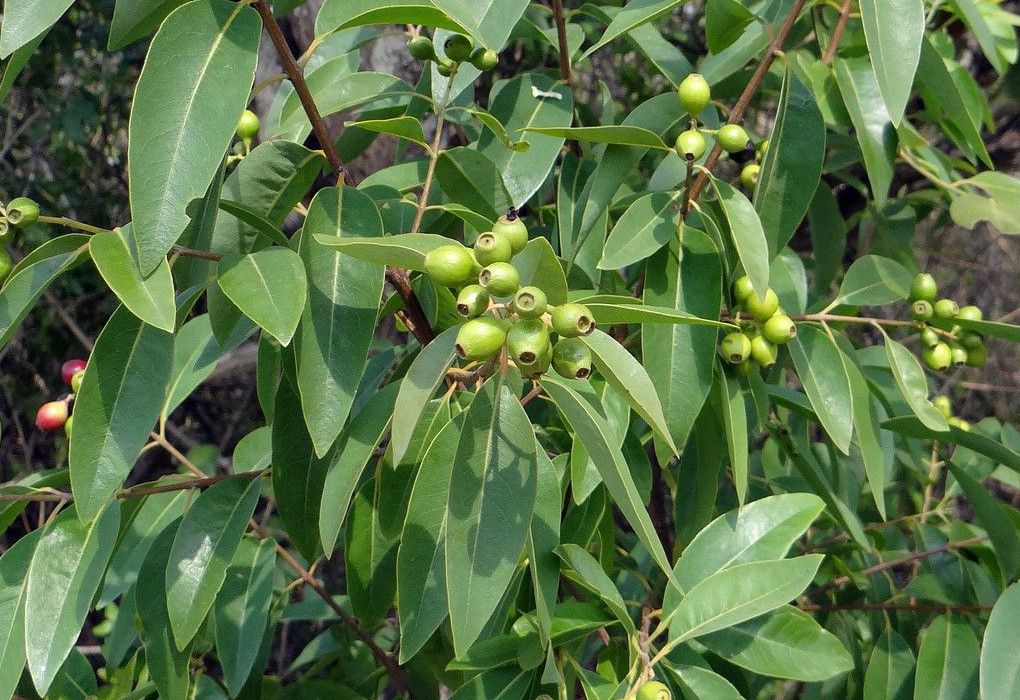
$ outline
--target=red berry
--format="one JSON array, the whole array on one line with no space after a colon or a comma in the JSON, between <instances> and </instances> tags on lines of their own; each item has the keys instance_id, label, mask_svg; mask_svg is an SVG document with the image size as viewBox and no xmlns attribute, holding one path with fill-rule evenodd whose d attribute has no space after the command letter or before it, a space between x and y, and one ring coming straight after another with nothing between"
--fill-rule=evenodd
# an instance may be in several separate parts
<instances>
[{"instance_id":1,"label":"red berry","mask_svg":"<svg viewBox=\"0 0 1020 700\"><path fill-rule=\"evenodd\" d=\"M40 407L37 413L35 424L40 430L53 431L60 429L68 419L68 405L63 401L53 401L45 404Z\"/></svg>"},{"instance_id":2,"label":"red berry","mask_svg":"<svg viewBox=\"0 0 1020 700\"><path fill-rule=\"evenodd\" d=\"M67 386L71 386L72 379L76 373L85 369L86 365L86 361L82 359L72 359L67 361L62 365L61 372L62 380Z\"/></svg>"}]
</instances>

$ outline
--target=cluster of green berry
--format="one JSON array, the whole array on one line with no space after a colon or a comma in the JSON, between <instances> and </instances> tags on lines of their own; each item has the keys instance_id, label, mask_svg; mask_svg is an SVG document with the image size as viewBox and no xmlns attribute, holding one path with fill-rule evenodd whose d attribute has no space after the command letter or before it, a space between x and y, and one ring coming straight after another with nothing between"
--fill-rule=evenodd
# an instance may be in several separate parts
<instances>
[{"instance_id":1,"label":"cluster of green berry","mask_svg":"<svg viewBox=\"0 0 1020 700\"><path fill-rule=\"evenodd\" d=\"M953 414L951 402L947 396L943 395L937 395L931 401L937 409L946 419L949 424L964 431L971 431L971 424L967 421Z\"/></svg>"},{"instance_id":2,"label":"cluster of green berry","mask_svg":"<svg viewBox=\"0 0 1020 700\"><path fill-rule=\"evenodd\" d=\"M70 413L70 406L79 390L84 377L86 366L85 360L79 359L72 359L63 363L61 370L61 376L64 383L70 388L72 393L62 399L45 403L38 409L35 422L38 429L46 431L54 431L63 427L69 437L73 419Z\"/></svg>"},{"instance_id":3,"label":"cluster of green berry","mask_svg":"<svg viewBox=\"0 0 1020 700\"><path fill-rule=\"evenodd\" d=\"M0 203L0 284L4 281L10 273L13 267L13 261L5 246L13 241L15 229L27 226L39 220L40 210L36 202L26 197L18 197L10 202L5 206Z\"/></svg>"},{"instance_id":4,"label":"cluster of green berry","mask_svg":"<svg viewBox=\"0 0 1020 700\"><path fill-rule=\"evenodd\" d=\"M486 71L494 69L498 63L498 54L494 50L481 47L474 47L470 39L462 34L453 34L446 39L443 46L445 54L448 60L444 61L438 57L433 42L427 36L419 35L412 37L407 44L409 52L415 59L426 62L431 61L436 63L438 72L445 77L450 77L456 72L458 65L466 61L479 70Z\"/></svg>"},{"instance_id":5,"label":"cluster of green berry","mask_svg":"<svg viewBox=\"0 0 1020 700\"><path fill-rule=\"evenodd\" d=\"M591 313L583 304L567 303L555 306L549 304L545 293L536 286L520 286L520 274L510 259L524 248L528 240L528 229L512 210L494 224L493 230L479 235L472 249L457 243L437 247L426 255L424 268L435 284L459 290L456 303L457 313L467 321L459 328L456 340L456 352L464 361L481 362L493 359L505 348L510 359L526 376L533 377L543 374L552 366L560 375L569 378L584 378L591 374L592 359L589 347L578 337L591 333L596 327ZM554 344L551 333L558 334L559 338Z\"/></svg>"},{"instance_id":6,"label":"cluster of green berry","mask_svg":"<svg viewBox=\"0 0 1020 700\"><path fill-rule=\"evenodd\" d=\"M738 153L748 148L749 138L744 128L738 124L729 123L721 126L717 131L698 126L698 116L711 101L711 89L705 78L699 74L690 74L678 85L678 93L682 108L691 115L691 128L680 133L675 140L675 149L680 156L689 161L696 161L703 156L707 148L706 134L714 135L722 149L730 154ZM746 164L741 173L741 181L747 189L753 190L757 183L761 160L767 151L768 143L767 139L757 146L755 162Z\"/></svg>"},{"instance_id":7,"label":"cluster of green berry","mask_svg":"<svg viewBox=\"0 0 1020 700\"><path fill-rule=\"evenodd\" d=\"M752 361L763 367L771 366L777 359L779 346L788 342L797 335L796 324L780 307L778 296L770 287L762 298L753 289L750 278L745 275L736 280L733 287L734 297L740 310L748 313L751 319L746 321L737 315L736 321L744 326L742 330L730 333L723 338L719 346L720 357L732 365L737 374L746 375L750 370Z\"/></svg>"},{"instance_id":8,"label":"cluster of green berry","mask_svg":"<svg viewBox=\"0 0 1020 700\"><path fill-rule=\"evenodd\" d=\"M964 364L971 367L981 367L986 363L988 354L982 336L976 332L965 330L959 325L958 320L977 321L983 320L983 313L978 307L972 305L961 307L952 299L938 297L938 286L933 276L927 273L920 273L913 280L910 290L910 297L913 319L921 325L921 339L924 346L922 357L926 365L934 371L943 371L955 364Z\"/></svg>"}]
</instances>

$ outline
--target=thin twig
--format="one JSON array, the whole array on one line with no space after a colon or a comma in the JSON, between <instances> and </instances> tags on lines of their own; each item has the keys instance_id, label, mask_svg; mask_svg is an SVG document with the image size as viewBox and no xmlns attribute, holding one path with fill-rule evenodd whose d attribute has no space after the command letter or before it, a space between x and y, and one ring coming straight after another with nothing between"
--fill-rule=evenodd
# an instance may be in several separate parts
<instances>
[{"instance_id":1,"label":"thin twig","mask_svg":"<svg viewBox=\"0 0 1020 700\"><path fill-rule=\"evenodd\" d=\"M269 471L256 471L231 474L226 474L148 486L138 486L118 491L113 495L120 500L124 500L143 497L156 494L204 488L226 480L239 479L256 479L266 475ZM48 490L40 490L35 492L19 494L18 493L0 494L0 502L67 502L73 500L73 494L68 492Z\"/></svg>"},{"instance_id":2,"label":"thin twig","mask_svg":"<svg viewBox=\"0 0 1020 700\"><path fill-rule=\"evenodd\" d=\"M906 603L860 603L821 605L804 603L796 606L801 610L807 612L827 612L864 610L891 611L936 612L940 613L951 612L980 612L992 610L993 605L949 605Z\"/></svg>"},{"instance_id":3,"label":"thin twig","mask_svg":"<svg viewBox=\"0 0 1020 700\"><path fill-rule=\"evenodd\" d=\"M419 232L423 217L428 204L428 199L439 155L441 151L442 137L445 121L446 108L449 101L456 72L447 77L447 83L442 101L437 107L435 114L437 120L434 134L430 149L428 166L419 198L413 223L411 233Z\"/></svg>"},{"instance_id":4,"label":"thin twig","mask_svg":"<svg viewBox=\"0 0 1020 700\"><path fill-rule=\"evenodd\" d=\"M557 33L561 77L573 91L574 85L565 18L562 5L562 0L551 0L551 5Z\"/></svg>"},{"instance_id":5,"label":"thin twig","mask_svg":"<svg viewBox=\"0 0 1020 700\"><path fill-rule=\"evenodd\" d=\"M822 59L825 64L831 64L834 59L849 20L851 5L851 0L844 0L840 12L839 18Z\"/></svg>"}]
</instances>

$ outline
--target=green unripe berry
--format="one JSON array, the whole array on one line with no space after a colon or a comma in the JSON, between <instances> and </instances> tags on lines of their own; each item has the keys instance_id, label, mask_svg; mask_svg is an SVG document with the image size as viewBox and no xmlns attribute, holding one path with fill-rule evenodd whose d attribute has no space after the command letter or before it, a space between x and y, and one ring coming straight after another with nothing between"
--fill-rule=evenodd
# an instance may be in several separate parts
<instances>
[{"instance_id":1,"label":"green unripe berry","mask_svg":"<svg viewBox=\"0 0 1020 700\"><path fill-rule=\"evenodd\" d=\"M765 322L770 318L778 311L779 305L778 295L770 288L766 290L764 298L761 298L753 291L746 299L744 303L749 313L759 322Z\"/></svg>"},{"instance_id":2,"label":"green unripe berry","mask_svg":"<svg viewBox=\"0 0 1020 700\"><path fill-rule=\"evenodd\" d=\"M527 368L518 367L526 376L533 377L537 377L547 372L552 364L553 354L553 347L551 343L534 364Z\"/></svg>"},{"instance_id":3,"label":"green unripe berry","mask_svg":"<svg viewBox=\"0 0 1020 700\"><path fill-rule=\"evenodd\" d=\"M733 289L734 297L738 303L743 304L754 291L753 285L749 276L745 275L736 280L733 285Z\"/></svg>"},{"instance_id":4,"label":"green unripe berry","mask_svg":"<svg viewBox=\"0 0 1020 700\"><path fill-rule=\"evenodd\" d=\"M452 77L455 71L455 63L437 61L436 67L437 71L442 77L447 78Z\"/></svg>"},{"instance_id":5,"label":"green unripe berry","mask_svg":"<svg viewBox=\"0 0 1020 700\"><path fill-rule=\"evenodd\" d=\"M73 420L73 415L69 415L64 425L64 429L66 437L70 439Z\"/></svg>"},{"instance_id":6,"label":"green unripe berry","mask_svg":"<svg viewBox=\"0 0 1020 700\"><path fill-rule=\"evenodd\" d=\"M915 300L911 307L913 319L920 322L925 322L931 320L934 314L934 310L932 304L926 300Z\"/></svg>"},{"instance_id":7,"label":"green unripe berry","mask_svg":"<svg viewBox=\"0 0 1020 700\"><path fill-rule=\"evenodd\" d=\"M454 62L458 63L468 60L472 53L472 43L466 36L459 34L453 34L447 38L444 44L444 51L447 58Z\"/></svg>"},{"instance_id":8,"label":"green unripe berry","mask_svg":"<svg viewBox=\"0 0 1020 700\"><path fill-rule=\"evenodd\" d=\"M982 344L976 347L965 350L966 356L964 361L967 366L978 368L983 366L987 363L988 353L986 346Z\"/></svg>"},{"instance_id":9,"label":"green unripe berry","mask_svg":"<svg viewBox=\"0 0 1020 700\"><path fill-rule=\"evenodd\" d=\"M778 347L774 344L768 341L764 336L758 335L751 340L751 357L759 366L768 367L775 363L778 356Z\"/></svg>"},{"instance_id":10,"label":"green unripe berry","mask_svg":"<svg viewBox=\"0 0 1020 700\"><path fill-rule=\"evenodd\" d=\"M707 148L707 143L703 134L699 131L695 129L690 129L680 133L677 137L675 143L676 150L680 156L686 159L697 160L703 156Z\"/></svg>"},{"instance_id":11,"label":"green unripe berry","mask_svg":"<svg viewBox=\"0 0 1020 700\"><path fill-rule=\"evenodd\" d=\"M919 273L912 281L910 289L910 298L912 301L921 300L929 302L934 302L938 294L938 287L933 275L926 273Z\"/></svg>"},{"instance_id":12,"label":"green unripe berry","mask_svg":"<svg viewBox=\"0 0 1020 700\"><path fill-rule=\"evenodd\" d=\"M511 245L512 252L516 254L524 248L528 241L528 231L527 227L521 219L512 212L510 214L502 216L494 223L492 232L498 235L502 235L508 239Z\"/></svg>"},{"instance_id":13,"label":"green unripe berry","mask_svg":"<svg viewBox=\"0 0 1020 700\"><path fill-rule=\"evenodd\" d=\"M977 306L971 305L961 307L956 315L957 319L965 320L978 321L983 320L983 312Z\"/></svg>"},{"instance_id":14,"label":"green unripe berry","mask_svg":"<svg viewBox=\"0 0 1020 700\"><path fill-rule=\"evenodd\" d=\"M952 417L952 408L950 399L944 395L937 395L932 399L932 403L939 412L947 419Z\"/></svg>"},{"instance_id":15,"label":"green unripe berry","mask_svg":"<svg viewBox=\"0 0 1020 700\"><path fill-rule=\"evenodd\" d=\"M485 49L480 47L471 54L470 61L474 67L483 72L493 70L498 64L498 55L496 51L491 49Z\"/></svg>"},{"instance_id":16,"label":"green unripe berry","mask_svg":"<svg viewBox=\"0 0 1020 700\"><path fill-rule=\"evenodd\" d=\"M942 371L948 368L952 362L952 350L950 346L944 342L939 342L935 346L923 349L922 357L926 365L931 369L935 371Z\"/></svg>"},{"instance_id":17,"label":"green unripe berry","mask_svg":"<svg viewBox=\"0 0 1020 700\"><path fill-rule=\"evenodd\" d=\"M969 422L961 418L957 417L951 417L946 420L950 425L959 429L965 432L969 432L971 430L971 426Z\"/></svg>"},{"instance_id":18,"label":"green unripe berry","mask_svg":"<svg viewBox=\"0 0 1020 700\"><path fill-rule=\"evenodd\" d=\"M9 253L4 249L0 247L0 285L4 282L9 275L13 267L13 262Z\"/></svg>"},{"instance_id":19,"label":"green unripe berry","mask_svg":"<svg viewBox=\"0 0 1020 700\"><path fill-rule=\"evenodd\" d=\"M760 165L756 163L749 163L742 169L740 177L741 182L746 189L753 191L757 184L760 171Z\"/></svg>"},{"instance_id":20,"label":"green unripe berry","mask_svg":"<svg viewBox=\"0 0 1020 700\"><path fill-rule=\"evenodd\" d=\"M5 216L0 216L0 245L4 245L13 240L14 227L10 225Z\"/></svg>"},{"instance_id":21,"label":"green unripe berry","mask_svg":"<svg viewBox=\"0 0 1020 700\"><path fill-rule=\"evenodd\" d=\"M239 120L236 130L237 135L244 141L250 141L257 136L260 128L260 121L257 115L253 111L245 109Z\"/></svg>"},{"instance_id":22,"label":"green unripe berry","mask_svg":"<svg viewBox=\"0 0 1020 700\"><path fill-rule=\"evenodd\" d=\"M711 89L706 79L700 74L694 73L687 76L678 87L678 96L683 109L696 119L709 103L711 99Z\"/></svg>"},{"instance_id":23,"label":"green unripe berry","mask_svg":"<svg viewBox=\"0 0 1020 700\"><path fill-rule=\"evenodd\" d=\"M967 362L967 350L958 344L954 343L950 345L952 356L952 360L953 364L963 364Z\"/></svg>"},{"instance_id":24,"label":"green unripe berry","mask_svg":"<svg viewBox=\"0 0 1020 700\"><path fill-rule=\"evenodd\" d=\"M933 306L934 313L936 317L944 319L954 318L959 313L959 307L957 303L951 299L943 298L935 302Z\"/></svg>"},{"instance_id":25,"label":"green unripe berry","mask_svg":"<svg viewBox=\"0 0 1020 700\"><path fill-rule=\"evenodd\" d=\"M18 197L7 204L6 220L12 225L18 227L26 226L34 223L38 221L40 214L39 205L33 200L26 197Z\"/></svg>"},{"instance_id":26,"label":"green unripe berry","mask_svg":"<svg viewBox=\"0 0 1020 700\"><path fill-rule=\"evenodd\" d=\"M734 153L739 152L745 149L749 140L747 133L742 126L735 124L726 124L718 130L716 137L721 147L728 153Z\"/></svg>"},{"instance_id":27,"label":"green unripe berry","mask_svg":"<svg viewBox=\"0 0 1020 700\"><path fill-rule=\"evenodd\" d=\"M592 356L590 350L586 344L578 338L562 338L554 345L552 362L553 367L557 373L566 378L573 379L583 379L591 375L592 369Z\"/></svg>"},{"instance_id":28,"label":"green unripe berry","mask_svg":"<svg viewBox=\"0 0 1020 700\"><path fill-rule=\"evenodd\" d=\"M939 334L934 330L930 328L924 328L921 333L921 339L923 344L927 347L932 347L941 342Z\"/></svg>"},{"instance_id":29,"label":"green unripe berry","mask_svg":"<svg viewBox=\"0 0 1020 700\"><path fill-rule=\"evenodd\" d=\"M426 271L435 283L445 287L459 287L470 282L476 273L476 262L468 249L458 244L451 244L438 247L428 252L425 258L424 266Z\"/></svg>"},{"instance_id":30,"label":"green unripe berry","mask_svg":"<svg viewBox=\"0 0 1020 700\"><path fill-rule=\"evenodd\" d=\"M488 292L482 287L476 284L472 284L463 288L458 295L456 303L456 307L459 314L466 318L474 318L479 316L487 310L490 300Z\"/></svg>"},{"instance_id":31,"label":"green unripe berry","mask_svg":"<svg viewBox=\"0 0 1020 700\"><path fill-rule=\"evenodd\" d=\"M983 337L979 334L974 332L966 331L961 335L960 343L964 348L973 349L983 346Z\"/></svg>"},{"instance_id":32,"label":"green unripe berry","mask_svg":"<svg viewBox=\"0 0 1020 700\"><path fill-rule=\"evenodd\" d=\"M586 306L576 303L567 303L553 308L551 314L552 328L560 336L567 338L590 334L595 328L595 323L592 314Z\"/></svg>"},{"instance_id":33,"label":"green unripe berry","mask_svg":"<svg viewBox=\"0 0 1020 700\"><path fill-rule=\"evenodd\" d=\"M778 345L788 342L795 337L797 333L796 324L788 316L777 313L767 320L762 327L762 335L770 342Z\"/></svg>"},{"instance_id":34,"label":"green unripe berry","mask_svg":"<svg viewBox=\"0 0 1020 700\"><path fill-rule=\"evenodd\" d=\"M650 680L641 685L636 696L637 700L672 700L672 696L670 690L662 683L658 681Z\"/></svg>"},{"instance_id":35,"label":"green unripe berry","mask_svg":"<svg viewBox=\"0 0 1020 700\"><path fill-rule=\"evenodd\" d=\"M85 370L79 370L71 377L70 387L73 393L77 394L80 390L81 385L85 375Z\"/></svg>"},{"instance_id":36,"label":"green unripe berry","mask_svg":"<svg viewBox=\"0 0 1020 700\"><path fill-rule=\"evenodd\" d=\"M512 256L512 251L510 243L507 237L488 232L478 236L474 246L474 255L478 263L483 266L498 262L509 262Z\"/></svg>"},{"instance_id":37,"label":"green unripe berry","mask_svg":"<svg viewBox=\"0 0 1020 700\"><path fill-rule=\"evenodd\" d=\"M505 320L491 316L481 316L465 323L459 330L456 341L455 350L460 357L467 360L486 360L496 355L504 345L507 335L507 324Z\"/></svg>"},{"instance_id":38,"label":"green unripe berry","mask_svg":"<svg viewBox=\"0 0 1020 700\"><path fill-rule=\"evenodd\" d=\"M732 332L725 336L720 343L718 351L721 357L727 362L731 364L738 364L747 360L751 353L751 341L749 337L741 332Z\"/></svg>"},{"instance_id":39,"label":"green unripe berry","mask_svg":"<svg viewBox=\"0 0 1020 700\"><path fill-rule=\"evenodd\" d=\"M513 295L519 288L519 274L516 268L508 262L495 262L483 268L477 281L489 292L490 296L499 297L507 297Z\"/></svg>"},{"instance_id":40,"label":"green unripe berry","mask_svg":"<svg viewBox=\"0 0 1020 700\"><path fill-rule=\"evenodd\" d=\"M551 344L550 334L545 324L539 319L521 319L512 325L508 331L506 341L508 353L517 365L526 371L535 365L544 355Z\"/></svg>"},{"instance_id":41,"label":"green unripe berry","mask_svg":"<svg viewBox=\"0 0 1020 700\"><path fill-rule=\"evenodd\" d=\"M406 45L411 56L417 60L425 62L430 61L439 61L433 42L426 36L420 35L411 38Z\"/></svg>"},{"instance_id":42,"label":"green unripe berry","mask_svg":"<svg viewBox=\"0 0 1020 700\"><path fill-rule=\"evenodd\" d=\"M767 154L770 144L770 139L764 139L757 147L756 152L756 156L758 160L762 160Z\"/></svg>"},{"instance_id":43,"label":"green unripe berry","mask_svg":"<svg viewBox=\"0 0 1020 700\"><path fill-rule=\"evenodd\" d=\"M514 308L517 314L523 318L537 318L542 316L546 311L548 307L547 295L540 288L533 286L527 286L519 289L514 298Z\"/></svg>"}]
</instances>

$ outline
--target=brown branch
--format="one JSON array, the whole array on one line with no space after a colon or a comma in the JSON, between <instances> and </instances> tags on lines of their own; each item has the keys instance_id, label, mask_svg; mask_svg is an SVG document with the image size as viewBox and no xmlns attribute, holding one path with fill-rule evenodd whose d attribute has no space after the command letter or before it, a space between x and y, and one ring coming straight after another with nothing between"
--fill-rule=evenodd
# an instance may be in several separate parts
<instances>
[{"instance_id":1,"label":"brown branch","mask_svg":"<svg viewBox=\"0 0 1020 700\"><path fill-rule=\"evenodd\" d=\"M143 497L156 494L180 491L207 487L223 481L235 479L255 479L265 476L269 471L256 471L231 474L227 474L148 486L138 486L118 491L113 495L120 500ZM16 493L8 494L0 494L0 502L56 502L63 503L73 500L73 494L68 492L47 490L21 494Z\"/></svg>"},{"instance_id":2,"label":"brown branch","mask_svg":"<svg viewBox=\"0 0 1020 700\"><path fill-rule=\"evenodd\" d=\"M834 60L837 51L848 23L851 7L851 0L844 0L840 11L840 15L832 36L828 45L822 59L824 63L829 64Z\"/></svg>"},{"instance_id":3,"label":"brown branch","mask_svg":"<svg viewBox=\"0 0 1020 700\"><path fill-rule=\"evenodd\" d=\"M951 612L980 612L992 610L993 605L948 605L905 603L852 603L848 604L818 605L814 604L800 604L796 606L801 610L807 612L866 611L864 610L889 611L936 612L940 613Z\"/></svg>"},{"instance_id":4,"label":"brown branch","mask_svg":"<svg viewBox=\"0 0 1020 700\"><path fill-rule=\"evenodd\" d=\"M557 33L561 77L573 91L574 85L565 20L562 3L562 0L551 0L551 5Z\"/></svg>"},{"instance_id":5,"label":"brown branch","mask_svg":"<svg viewBox=\"0 0 1020 700\"><path fill-rule=\"evenodd\" d=\"M749 105L752 98L757 91L794 25L806 0L796 0L787 15L779 30L767 47L764 56L744 90L738 98L728 117L727 123L735 124L741 121ZM716 143L709 155L704 166L695 182L691 191L690 200L696 201L701 192L707 184L710 176L710 172L717 163L722 152L721 146Z\"/></svg>"},{"instance_id":6,"label":"brown branch","mask_svg":"<svg viewBox=\"0 0 1020 700\"><path fill-rule=\"evenodd\" d=\"M204 251L176 244L172 246L172 252L177 254L204 260L216 262L222 260L222 255L211 251Z\"/></svg>"},{"instance_id":7,"label":"brown branch","mask_svg":"<svg viewBox=\"0 0 1020 700\"><path fill-rule=\"evenodd\" d=\"M912 553L901 558L879 563L858 572L858 576L868 576L920 560L932 556L985 543L989 537L985 535L954 542L950 542L935 548ZM835 588L841 588L853 580L853 576L847 575L832 580L820 588L819 592Z\"/></svg>"}]
</instances>

